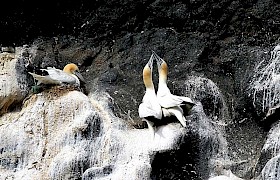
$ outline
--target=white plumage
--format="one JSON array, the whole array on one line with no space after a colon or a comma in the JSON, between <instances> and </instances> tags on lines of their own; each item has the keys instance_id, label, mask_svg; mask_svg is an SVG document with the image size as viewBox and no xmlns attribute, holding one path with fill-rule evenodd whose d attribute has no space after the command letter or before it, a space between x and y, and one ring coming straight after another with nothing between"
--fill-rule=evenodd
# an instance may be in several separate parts
<instances>
[{"instance_id":1,"label":"white plumage","mask_svg":"<svg viewBox=\"0 0 280 180\"><path fill-rule=\"evenodd\" d=\"M40 69L47 72L49 74L45 76L44 76L29 72L33 77L33 78L37 80L37 85L44 84L57 84L59 85L64 83L71 84L80 85L80 80L84 81L83 77L82 76L78 71L79 70L77 66L74 64L67 64L64 68L63 70L57 69L54 67L47 67L47 69Z\"/></svg>"},{"instance_id":2,"label":"white plumage","mask_svg":"<svg viewBox=\"0 0 280 180\"><path fill-rule=\"evenodd\" d=\"M192 100L188 97L180 96L175 95L171 93L167 85L167 80L168 68L167 63L154 52L153 53L155 60L156 58L158 68L159 78L158 89L157 94L157 98L160 105L163 109L163 112L164 116L169 116L174 115L179 120L182 125L182 126L186 127L186 119L185 119L183 110L181 107L186 105L191 107L195 105L194 104Z\"/></svg>"},{"instance_id":3,"label":"white plumage","mask_svg":"<svg viewBox=\"0 0 280 180\"><path fill-rule=\"evenodd\" d=\"M161 107L157 101L155 92L150 89L146 89L145 95L144 96L142 100L142 102L139 106L139 117L142 118L147 118L152 117L160 120L162 118L162 114Z\"/></svg>"}]
</instances>

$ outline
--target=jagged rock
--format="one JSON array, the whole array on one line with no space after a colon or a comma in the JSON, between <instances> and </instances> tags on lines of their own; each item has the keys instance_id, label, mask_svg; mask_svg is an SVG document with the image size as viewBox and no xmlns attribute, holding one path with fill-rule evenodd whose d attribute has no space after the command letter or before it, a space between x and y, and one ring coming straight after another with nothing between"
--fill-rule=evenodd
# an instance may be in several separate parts
<instances>
[{"instance_id":1,"label":"jagged rock","mask_svg":"<svg viewBox=\"0 0 280 180\"><path fill-rule=\"evenodd\" d=\"M268 56L261 61L256 67L256 73L252 79L251 87L254 91L253 96L256 109L259 109L264 115L261 116L263 126L268 130L269 130L258 160L255 169L255 176L259 179L276 179L279 177L277 168L279 159L279 144L278 140L279 134L279 96L280 98L279 89L279 51L280 47L278 44L270 51Z\"/></svg>"},{"instance_id":2,"label":"jagged rock","mask_svg":"<svg viewBox=\"0 0 280 180\"><path fill-rule=\"evenodd\" d=\"M277 171L277 170L273 169L277 167L272 165L277 158L278 160L278 158L280 151L279 138L280 132L279 134L280 123L278 122L274 124L268 133L267 138L261 151L261 153L260 157L257 162L255 174L257 175L255 176L260 176L266 179L267 175L271 173L270 172ZM270 178L277 177L278 174L276 173L272 173L274 175Z\"/></svg>"},{"instance_id":3,"label":"jagged rock","mask_svg":"<svg viewBox=\"0 0 280 180\"><path fill-rule=\"evenodd\" d=\"M162 178L170 176L164 173L159 174L156 172L164 170L169 164L169 158L175 159L178 164L174 166L173 177L208 177L211 168L209 157L223 158L224 147L220 141L224 141L218 130L214 127L205 114L201 105L197 105L189 117L189 128L184 128L178 123L172 123L158 127L156 132L155 139L151 139L148 129L136 129L112 114L109 103L110 96L105 93L100 93L85 95L81 92L71 89L63 89L59 87L52 88L31 96L25 102L23 108L20 112L12 112L4 114L0 120L4 123L0 126L1 148L1 178L6 178L12 176L16 179L38 179L42 178L53 179L102 179L118 178L125 179L149 179L153 177ZM184 167L191 170L195 174L189 175L189 171L181 172L183 164L190 164ZM191 161L187 158L192 155L202 161ZM165 159L161 159L161 155L165 156L170 153Z\"/></svg>"},{"instance_id":4,"label":"jagged rock","mask_svg":"<svg viewBox=\"0 0 280 180\"><path fill-rule=\"evenodd\" d=\"M7 47L1 47L1 51L4 52L11 53L15 53L15 48L11 46Z\"/></svg>"},{"instance_id":5,"label":"jagged rock","mask_svg":"<svg viewBox=\"0 0 280 180\"><path fill-rule=\"evenodd\" d=\"M29 78L26 72L26 66L28 63L28 57L25 57L23 48L18 48L16 52L17 53L10 53L4 52L0 54L0 72L1 70L0 77L0 116L5 113L14 105L21 102L29 92L30 85L30 76Z\"/></svg>"},{"instance_id":6,"label":"jagged rock","mask_svg":"<svg viewBox=\"0 0 280 180\"><path fill-rule=\"evenodd\" d=\"M12 175L17 179L25 179L60 178L64 179L80 177L79 171L91 161L88 158L90 151L89 147L91 141L100 134L100 123L97 123L100 119L93 108L87 96L80 92L76 91L59 91L53 88L53 91L39 93L32 96L25 102L23 109L19 112L13 112L4 114L0 120L4 123L0 126L1 142L1 179Z\"/></svg>"},{"instance_id":7,"label":"jagged rock","mask_svg":"<svg viewBox=\"0 0 280 180\"><path fill-rule=\"evenodd\" d=\"M2 46L29 44L35 43L34 52L27 51L31 56L30 65L24 63L31 71L36 71L47 66L53 66L61 68L67 63L71 62L79 64L87 81L88 92L92 94L102 86L113 97L109 100L115 102L109 105L115 115L127 123L117 123L120 129L126 129L125 124L134 121L136 128L144 128L145 124L138 123L137 108L141 100L144 89L142 85L140 73L143 67L144 60L150 56L150 51L154 50L166 59L171 65L169 78L172 92L183 95L185 91L185 81L190 74L200 77L206 78L205 83L213 82L215 90L219 90L219 98L207 93L211 85L204 94L202 86L198 100L202 101L203 110L211 124L218 127L226 141L228 148L225 152L235 162L246 160L249 162L230 166L230 170L235 174L246 179L254 179L255 169L255 162L258 161L267 131L277 123L277 113L273 114L268 118L264 118L268 110L278 104L277 97L268 101L263 95L270 96L274 87L273 83L268 83L269 88L265 88L261 77L270 77L263 72L265 65L260 62L269 63L269 53L279 41L279 3L274 0L236 1L223 0L219 1L133 1L129 0L95 1L73 1L45 2L38 4L20 0L10 2L2 9L0 18L1 40ZM211 169L216 162L211 162L209 168L203 169L199 172L192 173L193 164L203 164L208 158L194 159L190 156L186 159L181 158L180 152L189 148L181 146L178 150L157 153L155 162L150 168L149 164L139 165L144 171L134 168L132 172L147 173L152 169L151 174L155 177L167 177L167 172L173 176L168 179L187 176L191 179L199 176L216 175ZM117 167L108 163L100 164L94 162L91 167L83 166L89 177L111 177L108 175L102 176L98 173L109 166L115 174L120 173ZM10 105L5 102L7 109L2 115L0 124L4 124L20 110L21 100ZM17 171L17 174L10 174L5 177L21 179L20 174L31 173L35 176L39 171L30 167L41 167L40 163L34 161L29 167L29 171L25 169ZM77 149L71 147L64 150L51 166L60 169L64 166L62 158L66 155L65 150L75 154ZM1 159L3 163L15 168L19 163L17 156L11 156L11 160ZM86 124L82 123L74 126L72 131L88 133ZM52 175L75 179L79 175L75 173L64 174L53 171ZM162 167L158 160L162 157L166 159L173 165ZM275 170L269 165L262 172L267 175ZM265 164L271 157L262 153L260 158ZM74 154L72 159L67 159L67 164L74 162L76 158ZM254 82L260 82L260 89L254 88ZM98 138L100 144L95 146L105 146L102 138ZM32 129L30 125L25 131L32 134ZM106 155L99 158L110 161ZM263 65L258 70L254 67L259 64ZM226 105L228 112L221 110ZM196 153L200 152L198 148L193 148ZM196 161L190 165L184 162ZM228 119L221 119L225 114ZM192 141L200 139L195 136ZM101 116L106 115L102 110ZM26 72L20 73L24 77ZM4 102L0 97L0 104ZM54 13L45 13L51 10ZM182 159L184 164L177 160ZM261 171L262 166L257 171Z\"/></svg>"},{"instance_id":8,"label":"jagged rock","mask_svg":"<svg viewBox=\"0 0 280 180\"><path fill-rule=\"evenodd\" d=\"M109 165L110 166L98 167L92 167L87 169L83 174L83 179L92 179L96 178L100 179L102 177L107 176L112 173L113 167Z\"/></svg>"},{"instance_id":9,"label":"jagged rock","mask_svg":"<svg viewBox=\"0 0 280 180\"><path fill-rule=\"evenodd\" d=\"M36 153L43 157L41 161L37 159L28 163L27 167L13 173L10 171L3 171L6 178L10 175L18 177L24 174L27 178L31 173L39 177L42 175L35 168L41 168L48 169L45 173L51 178L74 178L82 177L85 179L97 179L102 178L106 179L119 176L125 179L133 177L135 179L142 177L151 178L167 178L171 173L173 177L184 178L188 177L193 178L200 178L204 179L209 177L215 175L215 158L223 162L228 158L228 150L227 143L225 139L225 127L232 124L228 117L228 109L225 98L216 84L209 79L198 76L190 76L183 82L182 80L175 83L177 79L173 73L171 75L171 82L173 89L179 84L178 88L183 91L176 91L192 97L198 102L201 101L202 105L198 104L189 117L189 125L187 129L182 129L180 124L172 122L158 129L158 135L156 137L154 146L149 145L153 143L149 138L149 134L146 129L136 129L127 126L128 120L116 118L111 111L116 107L112 104L106 105L107 101L118 102L117 95L114 99L110 97L94 95L98 86L91 90L89 97L93 110L99 112L91 116L86 122L94 119L96 126L99 130L97 134L89 130L88 123L77 121L72 122L70 126L73 133L67 134L68 140L75 141L74 144L63 145L57 150L48 141L45 149ZM51 107L51 103L63 101L68 98L78 102L68 95L68 91L79 90L74 88L62 89L59 87L52 87L30 97L30 99L26 99L21 113L27 112L26 108L30 106L30 102L42 103L41 108L46 112L44 116L34 114L31 121L35 121L35 116L42 122L48 122L47 128L52 125L48 116L51 114L56 114L56 107ZM59 139L59 130L48 128L48 132L41 136L45 139ZM60 116L51 118L59 121L65 118L62 112L69 112L71 108L66 109L66 104L62 103L59 107L62 111ZM4 163L10 166L10 168L18 168L20 158L14 157L9 161ZM34 125L25 126L25 133L31 136L34 134ZM4 115L4 124L9 122L10 118L14 113L9 113ZM127 107L132 101L123 95L122 101L127 102ZM120 87L114 82L111 92L115 89L121 91ZM91 142L97 140L96 144L84 143L83 137ZM96 154L91 152L97 147L101 150ZM110 167L110 173L103 168ZM44 168L42 164L48 164L48 168ZM80 133L85 135L81 137L77 135ZM123 92L126 96L130 91ZM168 137L160 137L166 134L168 134ZM129 86L122 89L124 90L129 89ZM38 58L35 52L34 59ZM54 149L53 154L49 149ZM138 92L136 96L141 96ZM175 130L180 128L180 132ZM93 155L88 155L89 151ZM70 158L65 158L70 154ZM102 99L97 101L93 99ZM106 172L102 174L103 169ZM122 75L117 78L121 79ZM134 149L140 150L135 152ZM129 97L133 97L130 93ZM38 137L37 141L41 141ZM57 131L54 135L51 134Z\"/></svg>"},{"instance_id":10,"label":"jagged rock","mask_svg":"<svg viewBox=\"0 0 280 180\"><path fill-rule=\"evenodd\" d=\"M276 45L278 46L273 47L265 57L263 54L263 57L258 59L257 63L255 65L253 77L251 79L250 87L254 105L257 110L257 111L263 118L268 114L271 109L272 108L278 105L279 101L280 94L279 87L279 73L280 45ZM268 122L267 122L267 124L272 124ZM264 121L267 119L263 119Z\"/></svg>"},{"instance_id":11,"label":"jagged rock","mask_svg":"<svg viewBox=\"0 0 280 180\"><path fill-rule=\"evenodd\" d=\"M280 162L279 159L280 158L279 153L278 155L273 157L270 159L269 160L265 165L262 170L260 175L257 178L257 180L268 179L278 179L279 177L279 170L278 168L280 164L278 163Z\"/></svg>"}]
</instances>

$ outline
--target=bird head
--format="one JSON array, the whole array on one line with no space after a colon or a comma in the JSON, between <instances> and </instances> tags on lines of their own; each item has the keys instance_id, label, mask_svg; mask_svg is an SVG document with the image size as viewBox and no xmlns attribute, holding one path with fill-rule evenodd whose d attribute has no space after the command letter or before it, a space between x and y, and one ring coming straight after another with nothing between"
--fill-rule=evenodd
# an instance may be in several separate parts
<instances>
[{"instance_id":1,"label":"bird head","mask_svg":"<svg viewBox=\"0 0 280 180\"><path fill-rule=\"evenodd\" d=\"M64 68L63 71L67 73L74 74L75 71L79 71L79 69L77 65L73 63L69 63L71 64L67 64Z\"/></svg>"},{"instance_id":2,"label":"bird head","mask_svg":"<svg viewBox=\"0 0 280 180\"><path fill-rule=\"evenodd\" d=\"M64 68L63 71L67 73L76 75L82 82L86 82L85 81L82 75L80 74L79 69L77 65L73 63L69 63L71 64L67 64Z\"/></svg>"}]
</instances>

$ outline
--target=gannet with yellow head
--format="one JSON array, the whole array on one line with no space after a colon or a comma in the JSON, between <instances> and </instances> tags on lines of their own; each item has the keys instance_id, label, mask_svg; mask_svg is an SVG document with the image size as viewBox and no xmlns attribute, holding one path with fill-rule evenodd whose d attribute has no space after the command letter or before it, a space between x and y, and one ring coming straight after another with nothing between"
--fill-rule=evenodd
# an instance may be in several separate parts
<instances>
[{"instance_id":1,"label":"gannet with yellow head","mask_svg":"<svg viewBox=\"0 0 280 180\"><path fill-rule=\"evenodd\" d=\"M167 85L168 66L166 62L161 58L153 51L153 54L157 62L159 77L157 96L157 98L159 103L162 108L163 114L165 116L169 116L174 115L179 120L182 125L182 126L186 127L186 121L182 107L185 106L189 108L193 107L195 105L192 100L188 97L180 96L175 95L171 93Z\"/></svg>"},{"instance_id":2,"label":"gannet with yellow head","mask_svg":"<svg viewBox=\"0 0 280 180\"><path fill-rule=\"evenodd\" d=\"M146 88L146 91L144 96L143 97L142 102L139 106L138 112L140 118L144 118L142 119L147 122L149 130L151 131L153 137L154 137L155 129L153 128L154 122L162 119L162 112L160 104L158 103L155 91L154 85L152 79L153 59L152 55L149 60L147 64L145 66L143 70L143 81Z\"/></svg>"},{"instance_id":3,"label":"gannet with yellow head","mask_svg":"<svg viewBox=\"0 0 280 180\"><path fill-rule=\"evenodd\" d=\"M76 64L72 63L70 63L65 66L63 70L57 69L54 67L47 67L47 69L40 69L47 72L49 74L45 76L44 76L29 72L33 77L33 78L37 80L37 85L44 84L53 84L60 85L65 83L68 84L80 86L80 81L83 81L84 83L84 79L83 76L79 73L79 69Z\"/></svg>"}]
</instances>

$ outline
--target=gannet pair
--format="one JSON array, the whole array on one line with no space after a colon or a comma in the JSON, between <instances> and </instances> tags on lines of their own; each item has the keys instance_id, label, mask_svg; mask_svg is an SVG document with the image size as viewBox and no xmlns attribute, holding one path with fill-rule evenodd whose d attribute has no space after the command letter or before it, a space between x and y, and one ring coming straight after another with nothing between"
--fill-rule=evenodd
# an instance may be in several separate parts
<instances>
[{"instance_id":1,"label":"gannet pair","mask_svg":"<svg viewBox=\"0 0 280 180\"><path fill-rule=\"evenodd\" d=\"M179 120L183 127L186 127L186 121L182 107L183 106L187 106L191 107L195 105L190 98L182 96L177 96L172 94L169 89L167 85L167 80L168 68L167 63L154 52L153 52L148 63L146 65L143 70L143 78L144 84L146 88L146 91L141 104L140 103L138 111L139 113L139 117L144 119L147 123L150 130L154 133L153 125L155 120L161 120L162 116L166 117L174 115ZM153 62L154 58L157 62L159 76L159 80L158 89L156 95L152 79L152 72Z\"/></svg>"},{"instance_id":2,"label":"gannet pair","mask_svg":"<svg viewBox=\"0 0 280 180\"><path fill-rule=\"evenodd\" d=\"M32 75L34 79L38 80L37 85L44 84L51 84L56 85L69 84L73 85L80 86L80 80L84 82L84 80L83 76L79 73L79 69L76 64L70 63L65 66L63 70L57 69L54 67L47 67L47 69L40 69L47 72L48 74L49 75L44 76L29 72L28 73Z\"/></svg>"}]
</instances>

